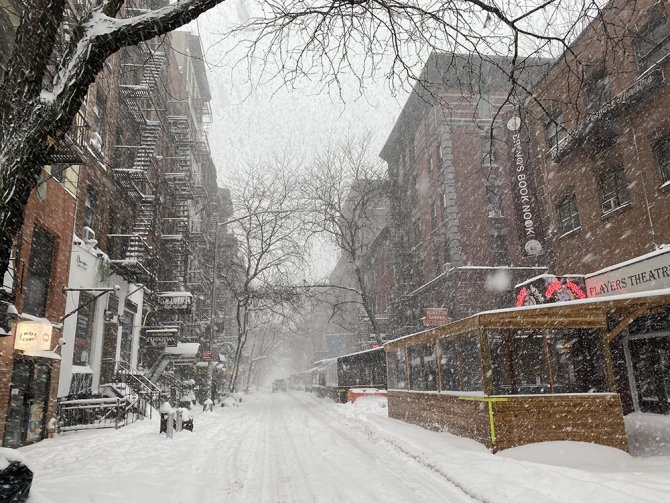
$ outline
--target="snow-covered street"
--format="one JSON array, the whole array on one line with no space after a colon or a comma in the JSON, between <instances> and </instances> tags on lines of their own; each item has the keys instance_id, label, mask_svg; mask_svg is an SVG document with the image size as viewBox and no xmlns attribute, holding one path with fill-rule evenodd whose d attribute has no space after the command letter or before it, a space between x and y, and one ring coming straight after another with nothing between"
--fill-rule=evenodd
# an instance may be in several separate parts
<instances>
[{"instance_id":1,"label":"snow-covered street","mask_svg":"<svg viewBox=\"0 0 670 503\"><path fill-rule=\"evenodd\" d=\"M480 444L444 433L437 433L387 418L384 399L371 398L347 405L334 404L301 392L261 393L247 397L239 407L216 408L212 413L194 411L195 431L176 433L172 440L158 434L158 419L146 420L120 430L82 431L20 449L35 473L30 503L173 502L365 502L482 501L499 502L584 501L593 502L670 501L670 456L635 458L614 449L571 443L555 443L545 447L528 446L492 455ZM553 466L545 464L548 451Z\"/></svg>"}]
</instances>

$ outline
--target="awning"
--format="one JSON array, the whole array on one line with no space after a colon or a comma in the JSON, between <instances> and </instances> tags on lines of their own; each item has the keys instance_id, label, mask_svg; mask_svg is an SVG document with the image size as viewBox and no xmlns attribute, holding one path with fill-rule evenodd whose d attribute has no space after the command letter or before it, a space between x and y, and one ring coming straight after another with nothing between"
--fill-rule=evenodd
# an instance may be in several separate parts
<instances>
[{"instance_id":1,"label":"awning","mask_svg":"<svg viewBox=\"0 0 670 503\"><path fill-rule=\"evenodd\" d=\"M23 356L37 357L56 360L61 360L61 356L53 351L47 350L27 350L23 351Z\"/></svg>"}]
</instances>

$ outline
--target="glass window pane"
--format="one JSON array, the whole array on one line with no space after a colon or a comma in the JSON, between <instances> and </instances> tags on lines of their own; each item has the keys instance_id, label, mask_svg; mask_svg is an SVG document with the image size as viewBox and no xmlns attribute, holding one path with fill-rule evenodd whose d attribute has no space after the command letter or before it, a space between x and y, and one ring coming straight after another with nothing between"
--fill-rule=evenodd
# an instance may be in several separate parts
<instances>
[{"instance_id":1,"label":"glass window pane","mask_svg":"<svg viewBox=\"0 0 670 503\"><path fill-rule=\"evenodd\" d=\"M457 344L460 355L459 361L462 379L462 391L481 391L483 388L483 384L481 364L481 357L478 338L473 335L462 338Z\"/></svg>"},{"instance_id":2,"label":"glass window pane","mask_svg":"<svg viewBox=\"0 0 670 503\"><path fill-rule=\"evenodd\" d=\"M388 389L407 389L407 385L406 381L407 377L407 363L404 349L395 349L397 350L387 352L387 362L388 384Z\"/></svg>"},{"instance_id":3,"label":"glass window pane","mask_svg":"<svg viewBox=\"0 0 670 503\"><path fill-rule=\"evenodd\" d=\"M458 364L458 357L453 340L445 339L440 342L440 362L441 384L441 390L446 391L460 391L460 382Z\"/></svg>"}]
</instances>

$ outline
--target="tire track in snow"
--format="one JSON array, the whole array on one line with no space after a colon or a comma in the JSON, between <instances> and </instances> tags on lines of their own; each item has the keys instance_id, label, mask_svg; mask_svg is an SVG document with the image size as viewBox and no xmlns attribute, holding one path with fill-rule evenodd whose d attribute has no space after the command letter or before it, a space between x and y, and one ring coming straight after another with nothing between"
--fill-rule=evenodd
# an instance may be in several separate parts
<instances>
[{"instance_id":1,"label":"tire track in snow","mask_svg":"<svg viewBox=\"0 0 670 503\"><path fill-rule=\"evenodd\" d=\"M465 495L469 497L471 501L476 501L482 503L489 503L488 500L481 498L478 494L473 494L471 490L452 477L434 463L427 459L423 455L419 455L407 449L390 437L383 437L369 425L361 421L358 421L353 418L334 411L329 407L332 403L321 401L309 395L309 400L313 400L320 403L323 408L320 412L323 416L331 416L331 420L347 423L349 426L362 434L372 443L388 446L397 451L407 456L426 468L434 472ZM302 399L307 398L303 396Z\"/></svg>"},{"instance_id":2,"label":"tire track in snow","mask_svg":"<svg viewBox=\"0 0 670 503\"><path fill-rule=\"evenodd\" d=\"M368 426L361 422L355 422L343 415L334 412L329 408L330 404L313 397L294 393L293 397L297 398L305 410L317 417L350 446L367 457L375 461L380 468L388 472L392 476L401 473L403 477L403 482L408 482L408 477L411 477L412 489L419 492L430 493L422 495L421 499L429 499L439 497L438 501L444 501L443 486L433 491L426 478L423 474L419 475L406 470L408 458L414 461L423 468L427 469L453 488L453 497L461 501L477 501L487 503L469 492L467 488L463 487L438 468L424 459L413 454L403 449L398 445L381 438ZM379 465L379 457L362 446L368 447L352 434L353 431L360 433L369 444L384 447L390 447L389 453L395 453L395 456L390 456L383 459L383 465ZM397 457L398 452L403 453L402 457Z\"/></svg>"}]
</instances>

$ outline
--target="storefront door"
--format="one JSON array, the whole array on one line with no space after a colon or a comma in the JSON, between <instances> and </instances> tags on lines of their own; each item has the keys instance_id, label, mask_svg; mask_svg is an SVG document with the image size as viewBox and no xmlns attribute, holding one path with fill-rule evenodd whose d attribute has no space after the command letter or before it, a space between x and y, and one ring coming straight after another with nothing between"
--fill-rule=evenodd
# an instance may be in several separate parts
<instances>
[{"instance_id":1,"label":"storefront door","mask_svg":"<svg viewBox=\"0 0 670 503\"><path fill-rule=\"evenodd\" d=\"M6 430L4 441L5 446L14 448L36 442L44 438L46 415L48 405L51 365L43 363L35 362L28 360L16 359L14 365Z\"/></svg>"},{"instance_id":2,"label":"storefront door","mask_svg":"<svg viewBox=\"0 0 670 503\"><path fill-rule=\"evenodd\" d=\"M632 371L631 386L636 404L636 411L666 414L670 411L670 333L659 333L629 338L627 342L627 358L629 367Z\"/></svg>"}]
</instances>

